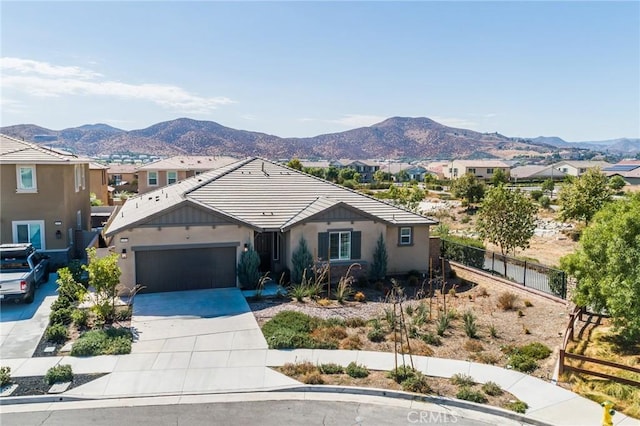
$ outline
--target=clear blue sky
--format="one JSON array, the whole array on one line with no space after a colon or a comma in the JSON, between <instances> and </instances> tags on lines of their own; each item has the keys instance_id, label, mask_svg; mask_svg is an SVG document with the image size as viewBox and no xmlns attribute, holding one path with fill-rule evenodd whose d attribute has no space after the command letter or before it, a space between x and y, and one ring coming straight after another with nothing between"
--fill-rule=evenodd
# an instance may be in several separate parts
<instances>
[{"instance_id":1,"label":"clear blue sky","mask_svg":"<svg viewBox=\"0 0 640 426\"><path fill-rule=\"evenodd\" d=\"M225 126L286 136L311 136L373 124L391 116L426 116L447 125L514 136L558 136L570 141L599 140L623 137L640 137L640 2L285 2L232 3L214 2L1 2L2 125L30 123L57 130L84 124L103 123L130 130L181 117L215 121Z\"/></svg>"}]
</instances>

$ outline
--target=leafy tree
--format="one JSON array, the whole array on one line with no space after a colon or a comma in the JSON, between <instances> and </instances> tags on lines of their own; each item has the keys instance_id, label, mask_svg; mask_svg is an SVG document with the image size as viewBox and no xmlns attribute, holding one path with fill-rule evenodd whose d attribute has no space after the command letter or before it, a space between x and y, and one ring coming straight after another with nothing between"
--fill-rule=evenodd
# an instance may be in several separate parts
<instances>
[{"instance_id":1,"label":"leafy tree","mask_svg":"<svg viewBox=\"0 0 640 426\"><path fill-rule=\"evenodd\" d=\"M573 299L578 306L587 306L597 311L605 311L612 317L615 326L621 330L623 337L635 343L640 339L640 194L635 194L628 198L607 204L594 216L591 224L584 229L577 251L561 259L561 267L576 279L578 284Z\"/></svg>"},{"instance_id":2,"label":"leafy tree","mask_svg":"<svg viewBox=\"0 0 640 426\"><path fill-rule=\"evenodd\" d=\"M405 170L400 170L395 176L397 181L400 182L405 182L409 180L409 175L407 171Z\"/></svg>"},{"instance_id":3,"label":"leafy tree","mask_svg":"<svg viewBox=\"0 0 640 426\"><path fill-rule=\"evenodd\" d=\"M325 179L325 169L324 169L320 167L303 167L302 171L313 176Z\"/></svg>"},{"instance_id":4,"label":"leafy tree","mask_svg":"<svg viewBox=\"0 0 640 426\"><path fill-rule=\"evenodd\" d=\"M292 158L287 164L287 166L296 170L301 171L302 171L303 167L303 166L299 159L297 158Z\"/></svg>"},{"instance_id":5,"label":"leafy tree","mask_svg":"<svg viewBox=\"0 0 640 426\"><path fill-rule=\"evenodd\" d=\"M497 186L501 184L508 183L509 179L509 177L507 173L502 169L496 169L492 177L491 178L491 183L495 186Z\"/></svg>"},{"instance_id":6,"label":"leafy tree","mask_svg":"<svg viewBox=\"0 0 640 426\"><path fill-rule=\"evenodd\" d=\"M298 284L302 282L303 275L306 269L308 274L313 271L313 257L310 251L309 251L307 243L303 236L301 238L297 248L292 254L292 263L293 269L291 272L291 282L294 284Z\"/></svg>"},{"instance_id":7,"label":"leafy tree","mask_svg":"<svg viewBox=\"0 0 640 426\"><path fill-rule=\"evenodd\" d=\"M425 172L424 183L427 185L432 185L436 183L437 181L437 179L435 175L431 173L427 172L426 174Z\"/></svg>"},{"instance_id":8,"label":"leafy tree","mask_svg":"<svg viewBox=\"0 0 640 426\"><path fill-rule=\"evenodd\" d=\"M542 191L549 192L547 193L551 194L555 188L555 183L553 179L549 178L544 181L541 186Z\"/></svg>"},{"instance_id":9,"label":"leafy tree","mask_svg":"<svg viewBox=\"0 0 640 426\"><path fill-rule=\"evenodd\" d=\"M247 245L247 250L242 252L238 266L238 279L242 288L254 288L256 287L261 276L259 268L260 266L260 257L250 244Z\"/></svg>"},{"instance_id":10,"label":"leafy tree","mask_svg":"<svg viewBox=\"0 0 640 426\"><path fill-rule=\"evenodd\" d=\"M386 191L376 193L376 197L386 199L391 199L393 203L412 211L417 211L419 204L426 196L426 192L417 185L404 184L403 186L399 186L393 185Z\"/></svg>"},{"instance_id":11,"label":"leafy tree","mask_svg":"<svg viewBox=\"0 0 640 426\"><path fill-rule=\"evenodd\" d=\"M87 249L89 263L82 267L88 272L89 278L89 286L94 288L94 304L92 308L96 314L98 318L105 322L110 322L114 320L116 303L119 287L121 272L118 262L119 257L117 253L111 253L103 258L98 258L96 248Z\"/></svg>"},{"instance_id":12,"label":"leafy tree","mask_svg":"<svg viewBox=\"0 0 640 426\"><path fill-rule=\"evenodd\" d=\"M386 247L382 233L380 233L379 237L376 244L373 255L373 260L370 271L370 278L375 281L381 280L385 278L387 273L388 255Z\"/></svg>"},{"instance_id":13,"label":"leafy tree","mask_svg":"<svg viewBox=\"0 0 640 426\"><path fill-rule=\"evenodd\" d=\"M334 166L331 166L326 170L325 175L325 179L333 182L337 182L339 177L339 169Z\"/></svg>"},{"instance_id":14,"label":"leafy tree","mask_svg":"<svg viewBox=\"0 0 640 426\"><path fill-rule=\"evenodd\" d=\"M626 181L619 175L614 175L616 176L612 176L609 180L609 187L614 191L619 191L626 185Z\"/></svg>"},{"instance_id":15,"label":"leafy tree","mask_svg":"<svg viewBox=\"0 0 640 426\"><path fill-rule=\"evenodd\" d=\"M513 252L517 248L525 249L529 246L529 242L534 233L537 208L530 199L517 190L511 190L501 186L490 188L485 197L480 212L477 226L481 236L499 247L501 253L504 257L508 252ZM505 270L506 277L506 262L504 262Z\"/></svg>"},{"instance_id":16,"label":"leafy tree","mask_svg":"<svg viewBox=\"0 0 640 426\"><path fill-rule=\"evenodd\" d=\"M601 209L605 204L611 200L612 192L605 175L601 173L599 169L595 168L586 171L583 175L576 179L570 179L562 188L558 196L558 201L561 208L560 213L561 220L573 219L578 220L584 220L587 225L597 211Z\"/></svg>"},{"instance_id":17,"label":"leafy tree","mask_svg":"<svg viewBox=\"0 0 640 426\"><path fill-rule=\"evenodd\" d=\"M374 181L381 183L386 181L387 182L391 181L391 174L382 170L376 170L378 171L374 172L373 177Z\"/></svg>"},{"instance_id":18,"label":"leafy tree","mask_svg":"<svg viewBox=\"0 0 640 426\"><path fill-rule=\"evenodd\" d=\"M350 167L346 167L342 169L340 169L338 177L339 177L338 181L341 182L352 180L356 182L360 182L360 174L356 172L356 170Z\"/></svg>"},{"instance_id":19,"label":"leafy tree","mask_svg":"<svg viewBox=\"0 0 640 426\"><path fill-rule=\"evenodd\" d=\"M466 199L469 205L482 199L484 195L484 184L478 180L474 174L470 173L466 173L466 174L455 180L451 186L451 192L456 197Z\"/></svg>"}]
</instances>

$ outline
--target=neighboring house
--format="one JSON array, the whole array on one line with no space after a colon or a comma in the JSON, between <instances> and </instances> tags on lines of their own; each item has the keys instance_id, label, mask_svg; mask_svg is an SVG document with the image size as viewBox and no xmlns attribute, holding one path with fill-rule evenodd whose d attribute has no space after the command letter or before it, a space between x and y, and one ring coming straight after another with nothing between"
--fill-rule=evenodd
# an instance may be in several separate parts
<instances>
[{"instance_id":1,"label":"neighboring house","mask_svg":"<svg viewBox=\"0 0 640 426\"><path fill-rule=\"evenodd\" d=\"M147 287L144 291L153 292L203 288L237 286L236 268L243 250L251 246L259 253L262 273L269 271L272 278L278 281L282 272L292 269L291 257L303 238L315 259L331 264L331 276L335 281L353 262L361 265L360 273L366 273L373 259L373 253L379 236L383 234L388 254L388 274L400 274L412 270L427 271L429 255L429 227L436 222L428 218L270 161L254 158L240 161L129 199L112 217L105 234L115 251L121 255L122 283L130 287L139 284Z\"/></svg>"},{"instance_id":2,"label":"neighboring house","mask_svg":"<svg viewBox=\"0 0 640 426\"><path fill-rule=\"evenodd\" d=\"M96 199L100 200L105 206L114 204L113 203L108 183L109 179L107 174L108 166L94 162L89 162L89 191L96 195Z\"/></svg>"},{"instance_id":3,"label":"neighboring house","mask_svg":"<svg viewBox=\"0 0 640 426\"><path fill-rule=\"evenodd\" d=\"M127 185L137 185L138 175L136 170L138 166L131 164L120 164L110 163L107 170L108 180L108 184L117 188L117 187Z\"/></svg>"},{"instance_id":4,"label":"neighboring house","mask_svg":"<svg viewBox=\"0 0 640 426\"><path fill-rule=\"evenodd\" d=\"M449 164L449 162L444 162L441 161L437 162L432 162L428 163L426 167L429 172L433 174L440 180L441 180L445 178L445 173L444 175L445 170L448 170Z\"/></svg>"},{"instance_id":5,"label":"neighboring house","mask_svg":"<svg viewBox=\"0 0 640 426\"><path fill-rule=\"evenodd\" d=\"M421 182L424 180L425 176L428 172L426 168L422 166L414 164L406 163L392 163L383 164L380 169L395 176L402 171L406 172L407 180L415 180Z\"/></svg>"},{"instance_id":6,"label":"neighboring house","mask_svg":"<svg viewBox=\"0 0 640 426\"><path fill-rule=\"evenodd\" d=\"M564 179L567 175L566 173L556 169L554 166L530 165L518 166L510 170L510 178L515 181L541 181L549 179L558 180Z\"/></svg>"},{"instance_id":7,"label":"neighboring house","mask_svg":"<svg viewBox=\"0 0 640 426\"><path fill-rule=\"evenodd\" d=\"M603 173L608 177L611 177L617 175L621 176L629 185L640 185L640 160L623 160L617 163L606 167L602 169Z\"/></svg>"},{"instance_id":8,"label":"neighboring house","mask_svg":"<svg viewBox=\"0 0 640 426\"><path fill-rule=\"evenodd\" d=\"M468 173L475 175L479 179L490 180L497 170L501 169L505 174L509 175L510 167L507 163L497 160L454 160L448 163L448 167L443 168L444 177L448 179L454 180Z\"/></svg>"},{"instance_id":9,"label":"neighboring house","mask_svg":"<svg viewBox=\"0 0 640 426\"><path fill-rule=\"evenodd\" d=\"M380 165L376 162L368 160L340 160L344 167L348 167L353 169L360 174L362 183L369 183L373 181L373 177L374 173L380 169Z\"/></svg>"},{"instance_id":10,"label":"neighboring house","mask_svg":"<svg viewBox=\"0 0 640 426\"><path fill-rule=\"evenodd\" d=\"M76 241L82 241L82 231L88 231L90 220L90 176L88 160L65 154L30 143L19 140L0 134L0 175L1 189L0 218L0 235L1 243L17 243L30 242L38 249L51 256L51 262L55 265L62 265L75 256L83 256L81 252L84 246L77 247Z\"/></svg>"},{"instance_id":11,"label":"neighboring house","mask_svg":"<svg viewBox=\"0 0 640 426\"><path fill-rule=\"evenodd\" d=\"M611 165L611 164L605 161L596 161L577 160L573 161L562 161L554 164L553 167L557 170L559 170L566 174L571 176L578 177L584 174L588 170L594 168L598 168L603 169Z\"/></svg>"},{"instance_id":12,"label":"neighboring house","mask_svg":"<svg viewBox=\"0 0 640 426\"><path fill-rule=\"evenodd\" d=\"M163 186L171 184L202 173L207 171L221 167L237 161L237 158L222 156L175 156L167 159L161 160L138 167L138 193L142 194L153 190Z\"/></svg>"}]
</instances>

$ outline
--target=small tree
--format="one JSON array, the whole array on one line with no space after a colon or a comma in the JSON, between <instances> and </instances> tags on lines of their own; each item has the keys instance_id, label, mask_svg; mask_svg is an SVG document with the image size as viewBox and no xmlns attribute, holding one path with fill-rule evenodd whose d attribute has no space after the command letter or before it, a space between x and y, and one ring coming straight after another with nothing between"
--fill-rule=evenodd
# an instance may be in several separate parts
<instances>
[{"instance_id":1,"label":"small tree","mask_svg":"<svg viewBox=\"0 0 640 426\"><path fill-rule=\"evenodd\" d=\"M451 191L454 196L458 198L462 198L467 200L469 206L473 203L482 199L484 195L484 185L478 180L474 174L470 173L466 173L466 174L455 180L451 186Z\"/></svg>"},{"instance_id":2,"label":"small tree","mask_svg":"<svg viewBox=\"0 0 640 426\"><path fill-rule=\"evenodd\" d=\"M339 177L339 170L336 166L331 166L326 170L325 175L325 179L332 182L337 182Z\"/></svg>"},{"instance_id":3,"label":"small tree","mask_svg":"<svg viewBox=\"0 0 640 426\"><path fill-rule=\"evenodd\" d=\"M626 181L619 175L613 175L609 180L609 187L614 191L619 191L626 185Z\"/></svg>"},{"instance_id":4,"label":"small tree","mask_svg":"<svg viewBox=\"0 0 640 426\"><path fill-rule=\"evenodd\" d=\"M553 179L549 178L542 182L542 183L541 187L542 191L549 192L547 193L552 194L555 188L555 183Z\"/></svg>"},{"instance_id":5,"label":"small tree","mask_svg":"<svg viewBox=\"0 0 640 426\"><path fill-rule=\"evenodd\" d=\"M584 220L585 224L588 224L597 211L601 209L605 204L611 200L612 192L605 175L601 173L599 169L595 168L586 171L583 175L576 179L571 179L567 181L560 191L558 201L561 208L560 213L562 220L572 219L579 220Z\"/></svg>"},{"instance_id":6,"label":"small tree","mask_svg":"<svg viewBox=\"0 0 640 426\"><path fill-rule=\"evenodd\" d=\"M118 262L119 256L115 252L101 258L97 258L97 252L95 248L89 248L87 251L89 263L82 267L88 272L89 278L89 286L94 288L94 306L92 307L98 318L105 322L111 322L114 320L116 300L117 298L121 272Z\"/></svg>"},{"instance_id":7,"label":"small tree","mask_svg":"<svg viewBox=\"0 0 640 426\"><path fill-rule=\"evenodd\" d=\"M382 232L380 234L376 244L373 255L373 261L371 265L370 272L370 278L375 281L381 280L385 278L387 273L388 255Z\"/></svg>"},{"instance_id":8,"label":"small tree","mask_svg":"<svg viewBox=\"0 0 640 426\"><path fill-rule=\"evenodd\" d=\"M509 175L502 169L496 169L496 170L491 178L491 182L493 186L497 186L506 183L508 183L509 179Z\"/></svg>"},{"instance_id":9,"label":"small tree","mask_svg":"<svg viewBox=\"0 0 640 426\"><path fill-rule=\"evenodd\" d=\"M596 311L605 310L612 318L615 326L621 329L623 337L632 342L639 342L640 336L640 194L636 194L631 197L608 204L594 216L590 225L583 231L577 251L560 259L561 267L578 280L574 298L575 303L580 306L588 306Z\"/></svg>"},{"instance_id":10,"label":"small tree","mask_svg":"<svg viewBox=\"0 0 640 426\"><path fill-rule=\"evenodd\" d=\"M529 198L525 196L518 190L510 190L501 185L490 189L485 196L480 213L477 226L481 236L499 247L503 256L517 248L528 248L530 239L534 235L537 208ZM506 277L506 262L504 262L504 272Z\"/></svg>"},{"instance_id":11,"label":"small tree","mask_svg":"<svg viewBox=\"0 0 640 426\"><path fill-rule=\"evenodd\" d=\"M376 170L378 171L374 172L373 177L374 181L379 182L377 183L387 182L391 181L392 175L388 172L386 172L382 170Z\"/></svg>"},{"instance_id":12,"label":"small tree","mask_svg":"<svg viewBox=\"0 0 640 426\"><path fill-rule=\"evenodd\" d=\"M238 266L238 279L242 288L254 288L258 283L261 277L259 269L260 265L260 257L250 244L247 245L247 250L242 252Z\"/></svg>"},{"instance_id":13,"label":"small tree","mask_svg":"<svg viewBox=\"0 0 640 426\"><path fill-rule=\"evenodd\" d=\"M309 250L305 239L301 236L298 246L292 255L292 263L293 269L291 272L291 280L292 284L297 284L301 283L306 270L306 275L313 273L313 256Z\"/></svg>"},{"instance_id":14,"label":"small tree","mask_svg":"<svg viewBox=\"0 0 640 426\"><path fill-rule=\"evenodd\" d=\"M287 166L293 169L300 171L302 171L303 167L303 166L299 159L297 158L292 158L287 164Z\"/></svg>"}]
</instances>

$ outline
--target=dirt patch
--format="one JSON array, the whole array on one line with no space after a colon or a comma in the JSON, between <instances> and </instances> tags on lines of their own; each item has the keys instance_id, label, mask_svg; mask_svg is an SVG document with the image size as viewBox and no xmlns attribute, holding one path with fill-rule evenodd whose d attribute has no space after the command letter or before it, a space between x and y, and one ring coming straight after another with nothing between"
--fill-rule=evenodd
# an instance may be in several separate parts
<instances>
[{"instance_id":1,"label":"dirt patch","mask_svg":"<svg viewBox=\"0 0 640 426\"><path fill-rule=\"evenodd\" d=\"M567 322L570 309L566 304L556 302L466 271L458 270L457 274L465 284L443 294L437 292L433 298L416 299L411 296L416 293L416 288L408 287L406 293L410 296L402 303L407 331L410 337L409 345L413 354L486 363L504 367L508 365L508 349L539 341L553 351L550 357L538 362L538 367L531 375L548 380L552 378L558 351ZM393 304L380 300L365 303L349 302L341 305L334 301L328 306L322 306L314 301L298 302L282 300L251 302L250 306L259 324L263 324L279 312L286 310L293 310L324 319L335 317L344 319L361 318L368 322L365 326L345 327L348 337L339 343L341 348L388 352L394 352L394 334L385 319L393 308ZM475 339L466 334L463 316L466 311L473 315L477 330ZM506 292L514 295L513 309L505 310L499 307L499 299ZM447 311L452 318L449 325L442 335L438 335L438 321L445 313L445 302ZM373 342L367 337L378 321L384 337L378 342ZM366 294L370 300L367 289L358 289ZM417 311L424 311L421 319Z\"/></svg>"}]
</instances>

